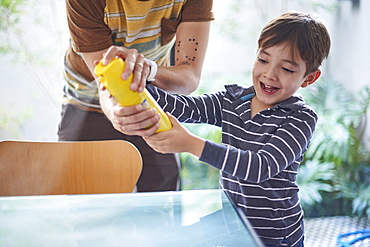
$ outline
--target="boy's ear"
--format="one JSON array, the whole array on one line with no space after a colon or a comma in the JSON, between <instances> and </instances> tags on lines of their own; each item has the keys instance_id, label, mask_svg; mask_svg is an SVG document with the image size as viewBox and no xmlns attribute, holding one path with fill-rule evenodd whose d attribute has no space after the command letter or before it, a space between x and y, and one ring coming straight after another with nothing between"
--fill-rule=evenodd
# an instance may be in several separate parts
<instances>
[{"instance_id":1,"label":"boy's ear","mask_svg":"<svg viewBox=\"0 0 370 247\"><path fill-rule=\"evenodd\" d=\"M305 81L302 83L301 87L303 88L307 87L307 86L312 84L319 78L321 74L321 70L319 69L317 69L317 70L313 72L306 76Z\"/></svg>"}]
</instances>

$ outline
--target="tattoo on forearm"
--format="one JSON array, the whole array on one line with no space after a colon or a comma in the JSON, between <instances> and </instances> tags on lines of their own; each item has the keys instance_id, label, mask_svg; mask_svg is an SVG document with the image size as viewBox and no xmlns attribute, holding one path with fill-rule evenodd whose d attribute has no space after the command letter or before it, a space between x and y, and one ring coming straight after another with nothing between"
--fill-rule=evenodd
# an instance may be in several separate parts
<instances>
[{"instance_id":1,"label":"tattoo on forearm","mask_svg":"<svg viewBox=\"0 0 370 247\"><path fill-rule=\"evenodd\" d=\"M178 41L176 45L177 55L176 53L177 58L176 59L176 63L178 63L180 57L182 61L183 60L184 60L184 57L186 61L183 61L181 64L187 65L191 65L189 64L196 59L196 58L195 54L191 54L195 56L190 56L185 54L181 54L183 53L180 47L181 47L181 41ZM193 46L194 51L197 52L198 48L198 42L194 39L190 39L187 41L191 44L186 44Z\"/></svg>"}]
</instances>

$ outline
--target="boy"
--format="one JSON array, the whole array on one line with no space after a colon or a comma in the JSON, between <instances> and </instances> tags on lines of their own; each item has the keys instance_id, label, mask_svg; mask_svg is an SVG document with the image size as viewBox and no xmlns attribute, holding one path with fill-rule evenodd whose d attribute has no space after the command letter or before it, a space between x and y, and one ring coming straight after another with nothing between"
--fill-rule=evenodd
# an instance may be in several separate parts
<instances>
[{"instance_id":1,"label":"boy","mask_svg":"<svg viewBox=\"0 0 370 247\"><path fill-rule=\"evenodd\" d=\"M144 139L153 149L161 153L188 152L196 156L202 161L220 169L220 187L228 192L235 204L241 208L266 246L303 246L303 212L299 203L298 192L299 188L295 182L299 165L308 146L317 121L317 114L298 96L292 95L301 87L305 87L315 82L321 74L319 67L324 59L328 57L330 46L330 37L324 25L309 15L297 12L289 12L279 16L265 25L261 33L258 42L258 50L252 71L253 86L247 88L239 85L225 85L226 90L200 96L174 96L148 84L148 89L169 114L173 127L170 131L152 134L158 128L158 123L149 129L145 130ZM177 122L176 117L182 122L207 123L222 127L222 144L217 144L193 135Z\"/></svg>"}]
</instances>

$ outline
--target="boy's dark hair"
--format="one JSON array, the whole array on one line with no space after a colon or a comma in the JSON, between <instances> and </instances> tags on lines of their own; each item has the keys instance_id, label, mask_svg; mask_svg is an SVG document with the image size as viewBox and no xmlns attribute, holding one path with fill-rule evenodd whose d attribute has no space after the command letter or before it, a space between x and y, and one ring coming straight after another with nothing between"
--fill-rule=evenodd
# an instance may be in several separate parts
<instances>
[{"instance_id":1,"label":"boy's dark hair","mask_svg":"<svg viewBox=\"0 0 370 247\"><path fill-rule=\"evenodd\" d=\"M318 69L324 59L328 57L330 46L330 37L326 28L319 20L313 18L308 14L297 12L288 12L279 16L267 23L261 32L258 42L259 49L263 48L265 49L275 45L286 44L291 46L293 59L294 59L294 53L297 49L306 64L306 71L305 76Z\"/></svg>"}]
</instances>

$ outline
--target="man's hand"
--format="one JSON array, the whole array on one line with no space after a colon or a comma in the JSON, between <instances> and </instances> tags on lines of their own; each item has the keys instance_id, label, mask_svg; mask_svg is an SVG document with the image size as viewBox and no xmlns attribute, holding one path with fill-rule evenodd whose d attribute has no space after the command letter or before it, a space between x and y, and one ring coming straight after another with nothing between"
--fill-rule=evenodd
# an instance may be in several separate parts
<instances>
[{"instance_id":1,"label":"man's hand","mask_svg":"<svg viewBox=\"0 0 370 247\"><path fill-rule=\"evenodd\" d=\"M133 74L133 80L130 89L133 91L142 92L146 85L146 80L150 72L150 68L149 64L145 60L143 55L138 53L136 49L128 49L124 47L116 46L111 46L104 55L103 60L103 65L105 66L109 64L114 58L121 58L125 63L125 67L121 76L123 80L127 80L132 72Z\"/></svg>"},{"instance_id":2,"label":"man's hand","mask_svg":"<svg viewBox=\"0 0 370 247\"><path fill-rule=\"evenodd\" d=\"M166 131L153 134L149 136L143 136L143 138L148 144L151 147L156 151L162 153L176 153L187 152L199 157L201 156L205 143L205 140L192 134L191 132L181 125L177 119L168 113L167 114L173 126L171 130Z\"/></svg>"},{"instance_id":3,"label":"man's hand","mask_svg":"<svg viewBox=\"0 0 370 247\"><path fill-rule=\"evenodd\" d=\"M156 112L153 108L144 111L141 105L136 105L127 107L123 107L117 103L117 101L112 97L110 95L107 90L100 90L99 96L101 105L103 110L105 114L111 122L113 126L116 130L121 132L127 135L131 135L148 136L153 134L158 129L159 125L160 114Z\"/></svg>"},{"instance_id":4,"label":"man's hand","mask_svg":"<svg viewBox=\"0 0 370 247\"><path fill-rule=\"evenodd\" d=\"M142 106L138 105L137 106L125 107L120 106L114 98L109 93L99 81L99 96L102 109L105 114L112 123L115 129L127 135L140 135L140 136L153 134L158 129L160 115L153 110L147 110L143 111ZM134 49L128 49L124 47L112 46L107 50L97 53L83 53L82 55L91 71L94 71L95 66L99 63L102 56L103 58L103 65L109 64L115 57L123 59L125 62L125 68L121 76L125 81L133 72L133 80L130 88L134 91L142 92L146 85L146 79L150 72L149 70L149 66L145 61L144 56L140 54ZM147 129L144 128L150 126L152 127Z\"/></svg>"}]
</instances>

